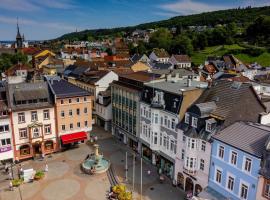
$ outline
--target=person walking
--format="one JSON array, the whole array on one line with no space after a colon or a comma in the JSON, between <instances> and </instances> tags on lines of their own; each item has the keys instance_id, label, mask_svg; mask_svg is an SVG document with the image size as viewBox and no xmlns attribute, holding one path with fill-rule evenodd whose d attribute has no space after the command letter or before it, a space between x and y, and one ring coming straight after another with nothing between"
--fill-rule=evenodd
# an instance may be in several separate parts
<instances>
[{"instance_id":1,"label":"person walking","mask_svg":"<svg viewBox=\"0 0 270 200\"><path fill-rule=\"evenodd\" d=\"M43 171L48 172L48 164L46 162L45 166L45 170Z\"/></svg>"},{"instance_id":2,"label":"person walking","mask_svg":"<svg viewBox=\"0 0 270 200\"><path fill-rule=\"evenodd\" d=\"M11 180L9 183L9 187L10 191L13 191L13 185Z\"/></svg>"}]
</instances>

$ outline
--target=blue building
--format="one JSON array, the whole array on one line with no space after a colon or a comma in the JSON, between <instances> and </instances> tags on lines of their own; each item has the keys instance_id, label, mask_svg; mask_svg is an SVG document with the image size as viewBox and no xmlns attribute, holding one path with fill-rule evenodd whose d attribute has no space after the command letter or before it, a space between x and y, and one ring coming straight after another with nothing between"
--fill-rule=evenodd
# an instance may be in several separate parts
<instances>
[{"instance_id":1,"label":"blue building","mask_svg":"<svg viewBox=\"0 0 270 200\"><path fill-rule=\"evenodd\" d=\"M238 199L253 200L257 199L256 196L261 161L263 152L265 148L265 142L267 141L270 134L270 128L256 123L241 122L237 122L224 129L219 133L212 137L213 139L211 157L211 161L209 177L209 187L223 196L230 199L236 200Z\"/></svg>"}]
</instances>

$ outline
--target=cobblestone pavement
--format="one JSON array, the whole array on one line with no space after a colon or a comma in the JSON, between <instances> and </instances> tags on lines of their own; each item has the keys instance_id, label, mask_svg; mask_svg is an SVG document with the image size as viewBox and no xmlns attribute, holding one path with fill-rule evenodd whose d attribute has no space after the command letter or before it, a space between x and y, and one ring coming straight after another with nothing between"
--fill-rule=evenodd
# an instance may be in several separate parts
<instances>
[{"instance_id":1,"label":"cobblestone pavement","mask_svg":"<svg viewBox=\"0 0 270 200\"><path fill-rule=\"evenodd\" d=\"M46 174L44 179L30 183L26 183L17 188L15 188L13 192L8 190L9 181L5 179L5 175L0 175L0 200L20 200L20 192L23 200L71 200L75 199L86 200L101 200L106 199L106 194L110 186L110 184L106 173L92 176L83 174L80 169L80 164L87 154L93 151L92 147L85 144L80 144L78 148L71 149L63 152L56 153L42 161L35 161L31 160L22 162L23 169L33 168L36 170L43 170L46 162L48 164L49 170ZM98 136L98 142L100 145L100 152L104 154L104 157L110 160L113 166L116 175L119 181L125 183L130 190L132 190L132 155L130 150L113 138L110 133L99 128L95 127L91 134ZM142 200L182 200L184 195L182 191L172 186L170 181L166 180L166 182L162 184L159 183L156 169L151 165L143 162L143 196ZM140 159L137 159L135 166L135 179L134 181L135 191L133 191L134 199L140 199L139 190L140 192ZM125 181L125 172L124 168L125 162L125 152L128 151L128 182ZM147 175L147 170L151 170L151 176ZM15 177L16 174L14 169Z\"/></svg>"}]
</instances>

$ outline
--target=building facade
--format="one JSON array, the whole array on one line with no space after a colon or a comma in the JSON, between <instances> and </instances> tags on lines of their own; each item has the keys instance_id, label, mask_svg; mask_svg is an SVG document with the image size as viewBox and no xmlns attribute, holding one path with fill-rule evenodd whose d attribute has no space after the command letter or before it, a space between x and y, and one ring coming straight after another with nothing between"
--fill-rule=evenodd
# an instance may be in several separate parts
<instances>
[{"instance_id":1,"label":"building facade","mask_svg":"<svg viewBox=\"0 0 270 200\"><path fill-rule=\"evenodd\" d=\"M16 161L33 157L37 157L54 152L58 150L57 143L57 136L55 128L55 114L53 105L49 93L48 86L46 82L41 82L39 83L32 83L10 84L7 86L8 96L8 103L11 110L11 115L10 117L12 130L13 142L14 158Z\"/></svg>"},{"instance_id":2,"label":"building facade","mask_svg":"<svg viewBox=\"0 0 270 200\"><path fill-rule=\"evenodd\" d=\"M201 191L208 186L209 170L211 163L210 164L211 146L211 137L221 130L237 121L244 121L259 122L260 114L264 112L266 108L262 103L253 89L251 84L221 80L213 83L210 87L206 89L197 101L189 108L188 108L184 119L177 125L179 138L178 145L179 143L175 169L175 180L177 181L177 185L187 191L191 191L196 195Z\"/></svg>"},{"instance_id":3,"label":"building facade","mask_svg":"<svg viewBox=\"0 0 270 200\"><path fill-rule=\"evenodd\" d=\"M177 151L177 142L178 134L176 131L176 126L183 116L187 108L199 97L203 90L195 87L199 85L196 81L196 86L191 84L191 80L188 80L191 85L187 85L187 80L177 82L165 81L154 83L148 83L144 86L141 98L140 107L140 141L142 145L141 152L142 156L158 167L159 171L172 179L174 178L174 168Z\"/></svg>"},{"instance_id":4,"label":"building facade","mask_svg":"<svg viewBox=\"0 0 270 200\"><path fill-rule=\"evenodd\" d=\"M64 147L78 142L82 142L90 137L90 133L89 133L92 129L92 101L93 97L86 91L58 77L54 77L56 78L49 79L48 82L51 91L54 98L55 110L56 125L56 129L58 136L60 147Z\"/></svg>"},{"instance_id":5,"label":"building facade","mask_svg":"<svg viewBox=\"0 0 270 200\"><path fill-rule=\"evenodd\" d=\"M209 186L226 197L234 200L243 199L251 200L263 198L256 196L257 191L261 193L261 190L258 188L259 174L263 148L270 135L270 128L256 124L241 122L237 122L223 130L213 137L210 171L209 174ZM242 138L245 138L245 142L242 142Z\"/></svg>"}]
</instances>

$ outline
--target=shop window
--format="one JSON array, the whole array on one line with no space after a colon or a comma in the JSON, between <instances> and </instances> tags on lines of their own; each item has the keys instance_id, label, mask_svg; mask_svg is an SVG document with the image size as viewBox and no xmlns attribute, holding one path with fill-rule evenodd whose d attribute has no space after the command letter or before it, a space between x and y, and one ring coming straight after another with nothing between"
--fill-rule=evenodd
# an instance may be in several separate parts
<instances>
[{"instance_id":1,"label":"shop window","mask_svg":"<svg viewBox=\"0 0 270 200\"><path fill-rule=\"evenodd\" d=\"M31 154L30 153L30 149L29 145L24 145L20 147L20 155L22 156Z\"/></svg>"}]
</instances>

